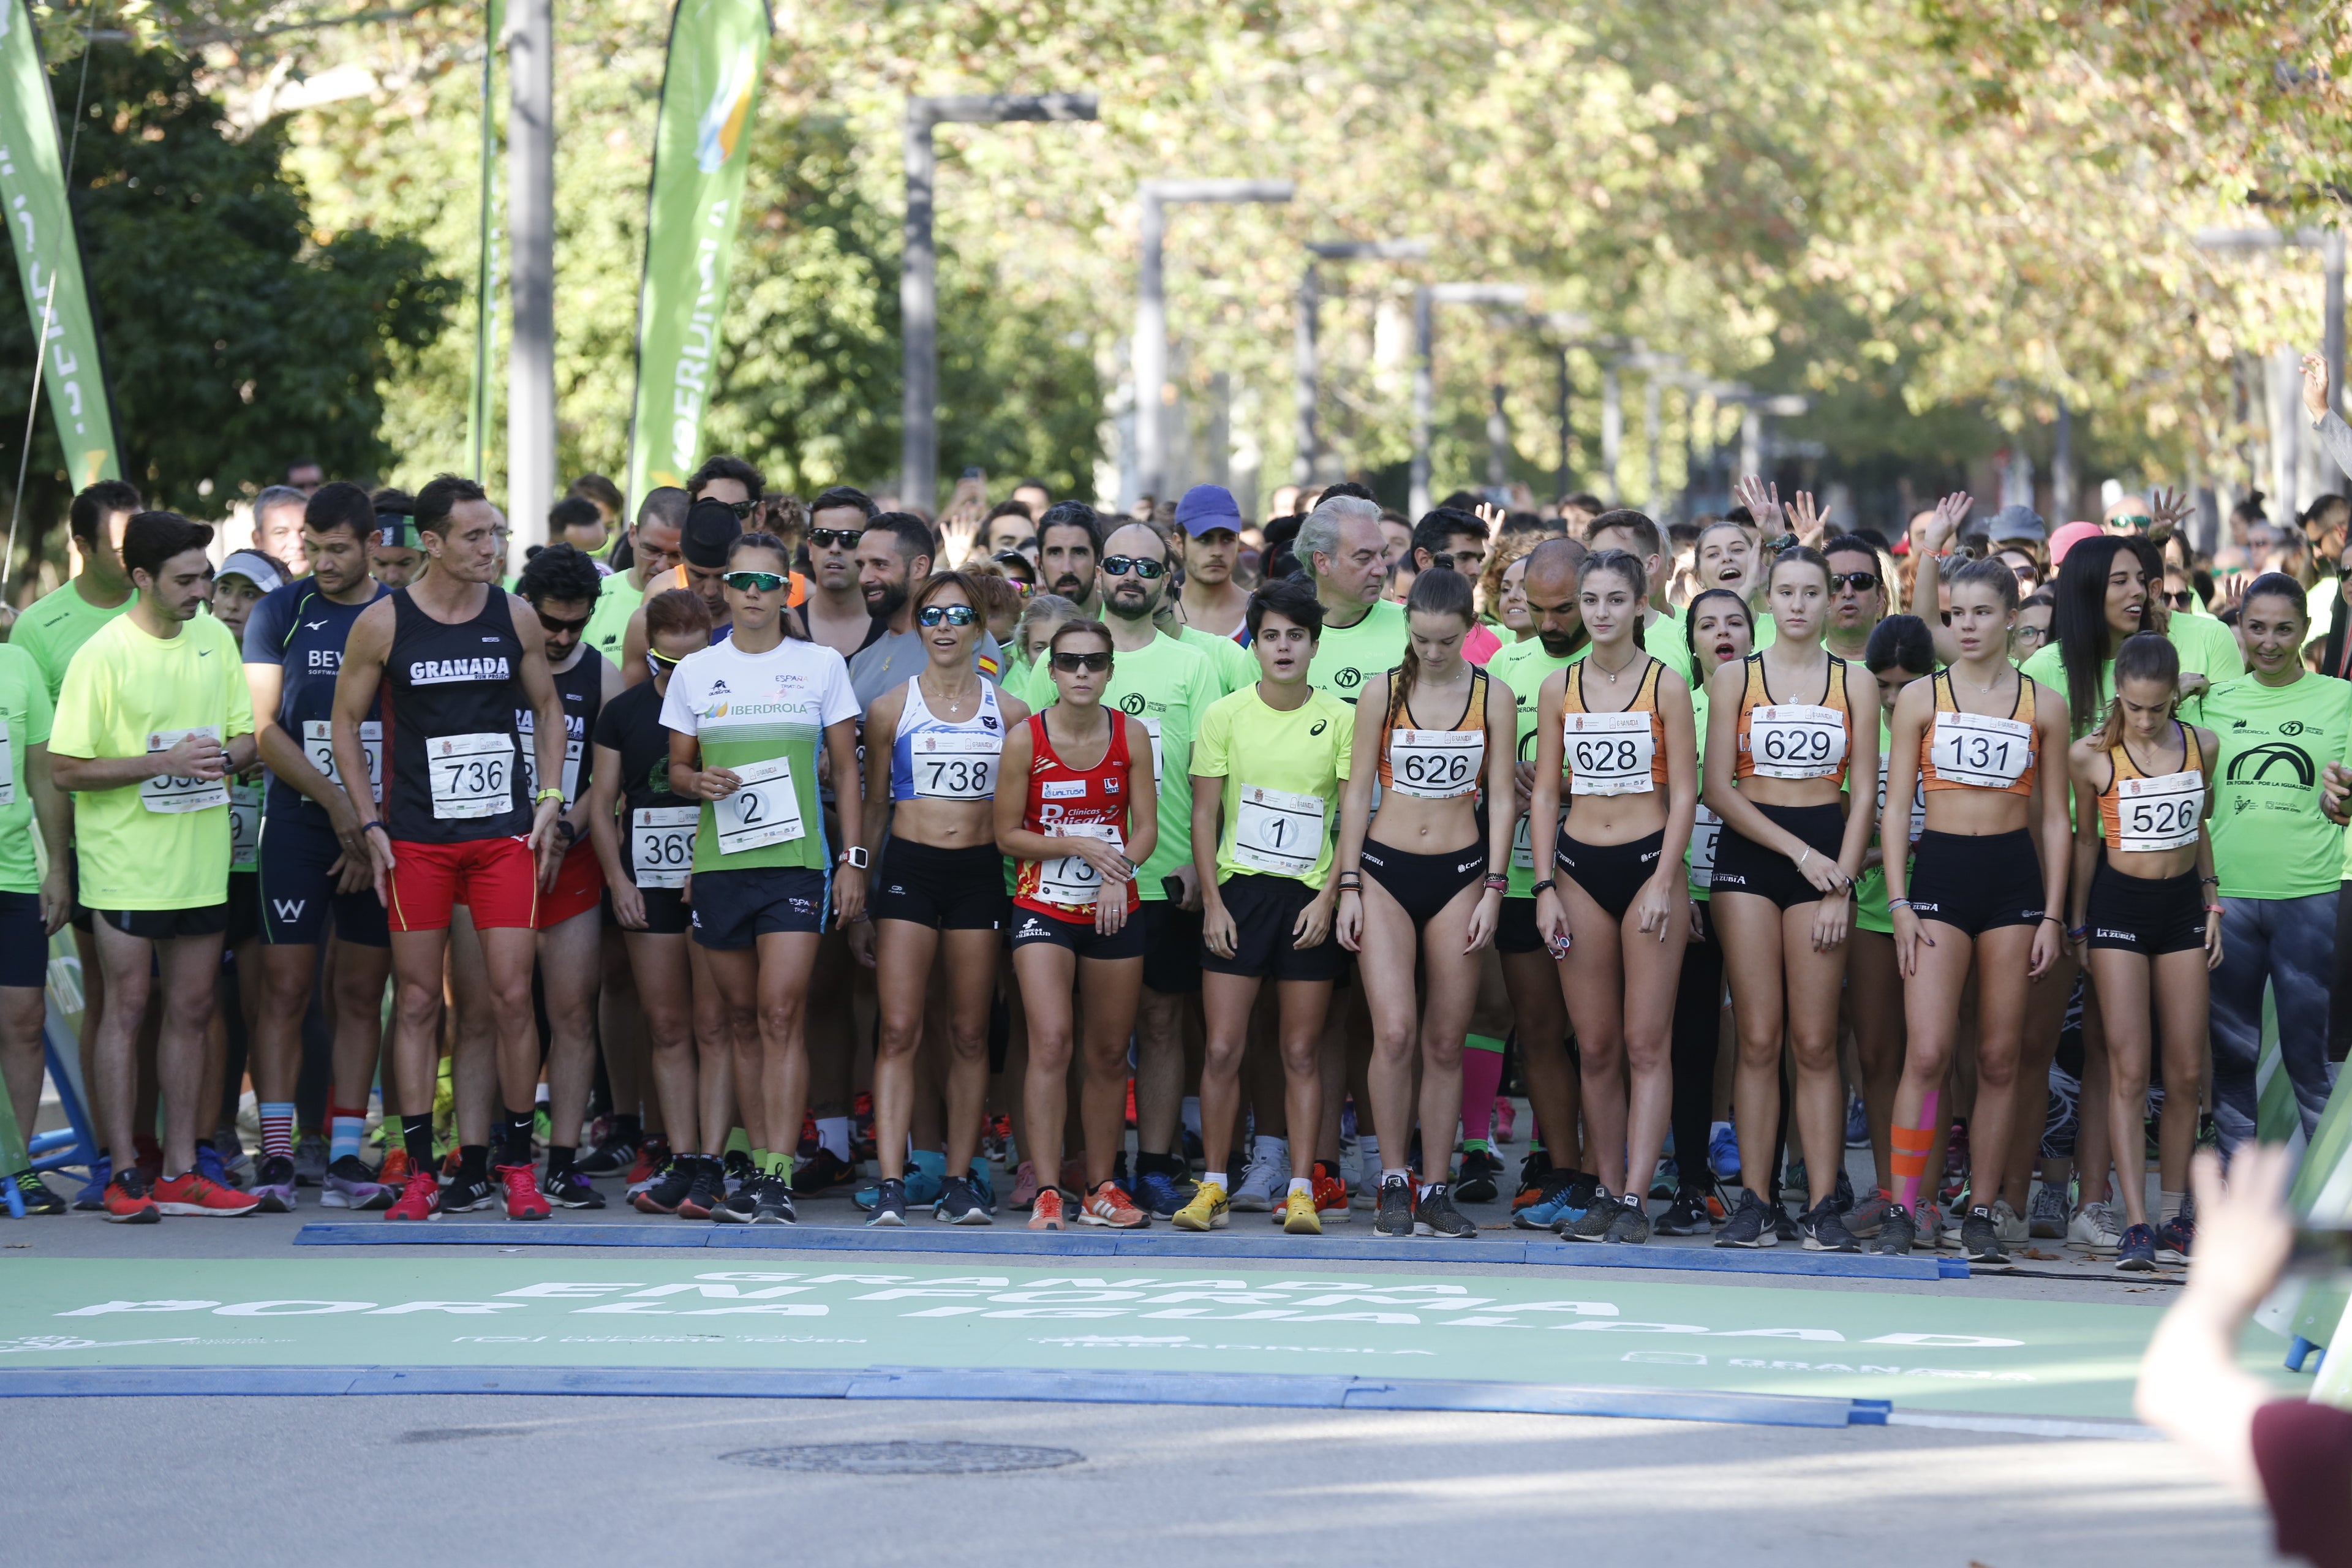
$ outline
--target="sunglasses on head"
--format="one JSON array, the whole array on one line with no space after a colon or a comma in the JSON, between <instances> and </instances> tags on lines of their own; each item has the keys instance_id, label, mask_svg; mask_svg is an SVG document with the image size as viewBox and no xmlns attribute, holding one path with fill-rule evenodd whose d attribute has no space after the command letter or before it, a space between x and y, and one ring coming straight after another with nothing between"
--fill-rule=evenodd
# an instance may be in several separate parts
<instances>
[{"instance_id":1,"label":"sunglasses on head","mask_svg":"<svg viewBox=\"0 0 2352 1568\"><path fill-rule=\"evenodd\" d=\"M1157 580L1168 571L1165 562L1123 556L1110 556L1103 559L1100 564L1104 573L1114 577L1126 575L1131 571L1139 578L1146 581Z\"/></svg>"},{"instance_id":2,"label":"sunglasses on head","mask_svg":"<svg viewBox=\"0 0 2352 1568\"><path fill-rule=\"evenodd\" d=\"M1075 673L1081 670L1101 672L1109 669L1113 656L1108 651L1082 653L1070 653L1055 651L1051 655L1052 666L1057 671Z\"/></svg>"},{"instance_id":3,"label":"sunglasses on head","mask_svg":"<svg viewBox=\"0 0 2352 1568\"><path fill-rule=\"evenodd\" d=\"M807 537L812 547L822 549L839 548L854 550L862 539L864 530L822 529L812 529Z\"/></svg>"},{"instance_id":4,"label":"sunglasses on head","mask_svg":"<svg viewBox=\"0 0 2352 1568\"><path fill-rule=\"evenodd\" d=\"M934 605L926 606L917 613L918 623L925 627L936 627L943 624L959 627L972 626L979 618L978 612L969 605Z\"/></svg>"},{"instance_id":5,"label":"sunglasses on head","mask_svg":"<svg viewBox=\"0 0 2352 1568\"><path fill-rule=\"evenodd\" d=\"M773 593L783 587L788 581L786 576L775 573L754 571L729 571L721 574L720 580L724 586L741 592Z\"/></svg>"},{"instance_id":6,"label":"sunglasses on head","mask_svg":"<svg viewBox=\"0 0 2352 1568\"><path fill-rule=\"evenodd\" d=\"M1845 574L1830 574L1828 580L1832 593L1843 591L1849 588L1857 593L1872 591L1879 585L1879 579L1874 572L1862 571Z\"/></svg>"}]
</instances>

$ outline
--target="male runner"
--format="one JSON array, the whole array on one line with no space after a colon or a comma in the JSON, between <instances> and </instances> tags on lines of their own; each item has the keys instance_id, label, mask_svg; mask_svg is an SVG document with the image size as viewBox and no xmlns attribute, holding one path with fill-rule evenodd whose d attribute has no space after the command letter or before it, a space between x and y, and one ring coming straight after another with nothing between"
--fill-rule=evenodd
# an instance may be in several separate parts
<instances>
[{"instance_id":1,"label":"male runner","mask_svg":"<svg viewBox=\"0 0 2352 1568\"><path fill-rule=\"evenodd\" d=\"M285 566L292 578L307 574L310 564L302 548L309 494L315 493L315 486L309 491L280 484L264 489L252 504L252 548Z\"/></svg>"},{"instance_id":2,"label":"male runner","mask_svg":"<svg viewBox=\"0 0 2352 1568\"><path fill-rule=\"evenodd\" d=\"M1033 519L1041 519L1053 504L1049 489L1043 480L1032 478L1025 479L1014 487L1009 499L1022 503L1027 508Z\"/></svg>"},{"instance_id":3,"label":"male runner","mask_svg":"<svg viewBox=\"0 0 2352 1568\"><path fill-rule=\"evenodd\" d=\"M366 838L336 770L331 721L336 679L351 627L366 606L391 592L367 574L367 550L381 521L367 490L341 480L320 489L305 505L304 545L313 574L265 595L247 622L243 654L261 757L268 771L257 857L262 942L262 1002L249 1054L265 1149L255 1190L267 1212L287 1212L295 1205L294 1102L302 1054L301 1033L331 914L334 1070L329 1113L331 1142L321 1204L327 1207L385 1208L395 1195L359 1157L368 1098L382 1047L382 999L391 962L383 906L373 897ZM372 792L380 796L383 735L379 714L372 710L360 729Z\"/></svg>"},{"instance_id":4,"label":"male runner","mask_svg":"<svg viewBox=\"0 0 2352 1568\"><path fill-rule=\"evenodd\" d=\"M551 1210L534 1180L530 1150L541 1051L530 994L539 873L558 853L564 732L562 703L547 667L543 629L527 603L498 590L499 515L477 484L443 474L417 494L415 521L432 567L413 585L362 610L347 640L331 711L333 757L368 844L375 889L389 915L396 995L394 1059L411 1178L388 1219L431 1219L442 1206L432 1162L432 1114L447 932L455 903L466 902L480 937L498 1033L497 1054L505 1119L499 1174L509 1219L544 1219ZM355 782L368 774L362 730L382 690L384 737L384 809ZM534 768L544 783L525 797L516 716L518 695L534 715Z\"/></svg>"},{"instance_id":5,"label":"male runner","mask_svg":"<svg viewBox=\"0 0 2352 1568\"><path fill-rule=\"evenodd\" d=\"M251 1213L258 1200L210 1181L194 1168L197 1134L210 1132L216 1107L199 1104L227 905L231 830L226 775L248 767L256 753L250 704L231 634L205 612L211 590L210 529L167 511L138 512L121 531L121 559L139 598L85 643L68 667L49 742L56 784L82 795L75 809L81 896L93 913L98 955L111 1001L95 1039L95 1080L113 1169L101 1200L110 1220L151 1223L164 1214L206 1215ZM155 1065L164 1119L162 1180L151 1186L137 1163L137 1032L151 991L160 983L163 1002Z\"/></svg>"},{"instance_id":6,"label":"male runner","mask_svg":"<svg viewBox=\"0 0 2352 1568\"><path fill-rule=\"evenodd\" d=\"M40 1099L44 1070L45 992L48 938L66 924L72 900L67 846L69 811L67 798L53 784L48 751L54 708L38 666L31 656L9 643L0 643L0 1090L5 1091L21 1131L29 1137ZM9 1174L28 1214L63 1214L68 1206L27 1165ZM46 874L37 868L33 839L37 829L46 853Z\"/></svg>"},{"instance_id":7,"label":"male runner","mask_svg":"<svg viewBox=\"0 0 2352 1568\"><path fill-rule=\"evenodd\" d=\"M375 529L367 544L369 574L388 590L405 587L422 573L427 562L414 522L415 499L404 490L387 488L375 490L371 497L375 510Z\"/></svg>"},{"instance_id":8,"label":"male runner","mask_svg":"<svg viewBox=\"0 0 2352 1568\"><path fill-rule=\"evenodd\" d=\"M870 608L860 577L857 554L867 528L879 510L866 494L851 487L836 487L819 494L811 504L806 550L811 590L801 608L811 640L831 647L849 660L883 635L887 629Z\"/></svg>"},{"instance_id":9,"label":"male runner","mask_svg":"<svg viewBox=\"0 0 2352 1568\"><path fill-rule=\"evenodd\" d=\"M732 628L732 615L720 582L730 549L744 530L731 504L711 498L689 505L680 531L679 563L675 571L655 575L647 579L647 594L677 587L689 587L702 598L710 617L712 644L725 640ZM629 615L619 664L625 685L635 685L651 679L646 656L648 645L642 601ZM736 481L721 480L726 488L740 488Z\"/></svg>"},{"instance_id":10,"label":"male runner","mask_svg":"<svg viewBox=\"0 0 2352 1568\"><path fill-rule=\"evenodd\" d=\"M1240 644L1247 641L1245 614L1249 596L1232 578L1239 555L1240 514L1231 493L1220 486L1201 485L1188 490L1176 508L1176 523L1181 533L1185 580L1179 605L1184 625ZM1257 679L1253 668L1248 679Z\"/></svg>"},{"instance_id":11,"label":"male runner","mask_svg":"<svg viewBox=\"0 0 2352 1568\"><path fill-rule=\"evenodd\" d=\"M1064 501L1048 508L1039 521L1038 583L1045 591L1072 600L1083 618L1099 616L1097 564L1101 556L1102 522L1093 509L1082 502Z\"/></svg>"},{"instance_id":12,"label":"male runner","mask_svg":"<svg viewBox=\"0 0 2352 1568\"><path fill-rule=\"evenodd\" d=\"M1380 526L1381 510L1372 500L1341 495L1320 501L1300 527L1293 547L1327 616L1309 673L1310 684L1353 706L1366 680L1399 664L1408 640L1403 607L1382 599L1386 542Z\"/></svg>"},{"instance_id":13,"label":"male runner","mask_svg":"<svg viewBox=\"0 0 2352 1568\"><path fill-rule=\"evenodd\" d=\"M1007 553L1019 554L1034 565L1037 554L1036 519L1029 506L1015 499L997 503L983 521L982 531L982 553L992 560Z\"/></svg>"},{"instance_id":14,"label":"male runner","mask_svg":"<svg viewBox=\"0 0 2352 1568\"><path fill-rule=\"evenodd\" d=\"M617 668L624 658L628 625L656 576L674 572L681 565L682 531L689 501L683 489L661 486L650 491L640 505L635 524L624 535L634 554L629 567L604 578L584 640Z\"/></svg>"},{"instance_id":15,"label":"male runner","mask_svg":"<svg viewBox=\"0 0 2352 1568\"><path fill-rule=\"evenodd\" d=\"M1666 542L1656 523L1643 513L1622 508L1603 512L1591 522L1584 538L1590 551L1623 550L1642 560L1651 592L1644 613L1643 648L1689 682L1691 679L1691 658L1682 618L1667 602L1668 575L1664 568ZM1759 614L1757 647L1762 647L1770 618Z\"/></svg>"},{"instance_id":16,"label":"male runner","mask_svg":"<svg viewBox=\"0 0 2352 1568\"><path fill-rule=\"evenodd\" d=\"M877 631L867 643L848 658L850 673L862 710L922 671L929 658L925 637L913 626L912 595L934 571L934 539L929 525L909 512L880 513L867 524L855 552L858 587ZM1005 658L1000 647L983 627L978 643L977 669L986 679L997 679Z\"/></svg>"}]
</instances>

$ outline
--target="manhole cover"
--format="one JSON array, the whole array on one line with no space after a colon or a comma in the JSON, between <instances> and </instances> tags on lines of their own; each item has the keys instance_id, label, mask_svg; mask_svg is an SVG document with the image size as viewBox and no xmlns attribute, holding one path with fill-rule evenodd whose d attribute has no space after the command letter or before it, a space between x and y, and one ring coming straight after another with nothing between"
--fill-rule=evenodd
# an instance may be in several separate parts
<instances>
[{"instance_id":1,"label":"manhole cover","mask_svg":"<svg viewBox=\"0 0 2352 1568\"><path fill-rule=\"evenodd\" d=\"M726 1461L780 1470L895 1476L990 1473L1053 1468L1082 1461L1084 1456L1065 1448L944 1441L935 1442L892 1441L803 1446L738 1450L720 1456Z\"/></svg>"}]
</instances>

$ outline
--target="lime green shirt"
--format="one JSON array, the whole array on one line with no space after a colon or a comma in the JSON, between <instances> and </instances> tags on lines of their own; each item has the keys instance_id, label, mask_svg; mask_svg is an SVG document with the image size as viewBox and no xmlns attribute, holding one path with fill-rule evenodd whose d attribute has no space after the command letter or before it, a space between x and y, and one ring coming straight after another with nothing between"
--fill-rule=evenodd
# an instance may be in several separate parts
<instances>
[{"instance_id":1,"label":"lime green shirt","mask_svg":"<svg viewBox=\"0 0 2352 1568\"><path fill-rule=\"evenodd\" d=\"M1353 707L1366 683L1400 664L1408 643L1406 614L1402 606L1386 599L1376 602L1360 620L1344 629L1327 622L1321 631L1308 674L1309 683Z\"/></svg>"},{"instance_id":2,"label":"lime green shirt","mask_svg":"<svg viewBox=\"0 0 2352 1568\"><path fill-rule=\"evenodd\" d=\"M630 573L623 570L601 577L598 595L583 635L585 640L617 668L622 662L627 624L644 600L645 591L632 584Z\"/></svg>"},{"instance_id":3,"label":"lime green shirt","mask_svg":"<svg viewBox=\"0 0 2352 1568\"><path fill-rule=\"evenodd\" d=\"M2231 629L2214 618L2174 615L2166 636L2175 645L2183 672L2201 674L2216 687L2244 675L2244 667ZM2046 685L2063 704L2067 701L2069 689L2061 646L2054 639L2031 656L2021 668L2024 674ZM2095 723L2113 697L2113 658L2102 666Z\"/></svg>"},{"instance_id":4,"label":"lime green shirt","mask_svg":"<svg viewBox=\"0 0 2352 1568\"><path fill-rule=\"evenodd\" d=\"M206 730L224 744L255 729L237 640L217 619L199 614L169 639L154 637L126 616L111 619L84 643L68 666L48 739L53 753L89 759L140 757L189 731ZM227 784L158 778L76 795L75 830L82 902L92 909L131 910L203 909L226 901L232 836Z\"/></svg>"},{"instance_id":5,"label":"lime green shirt","mask_svg":"<svg viewBox=\"0 0 2352 1568\"><path fill-rule=\"evenodd\" d=\"M1192 771L1196 777L1222 779L1223 826L1215 865L1220 884L1238 875L1290 875L1319 892L1328 878L1339 812L1339 787L1349 773L1353 720L1351 709L1326 691L1313 690L1299 708L1285 712L1267 706L1254 683L1210 705L1192 749ZM1300 873L1284 869L1288 848L1303 860L1310 836L1318 847L1311 866ZM1249 847L1238 848L1244 814L1251 817ZM1318 831L1310 801L1321 807Z\"/></svg>"},{"instance_id":6,"label":"lime green shirt","mask_svg":"<svg viewBox=\"0 0 2352 1568\"><path fill-rule=\"evenodd\" d=\"M698 737L703 766L761 773L723 801L702 803L692 862L694 874L777 868L832 870L816 788L824 731L860 713L845 659L830 647L791 639L761 655L740 650L730 637L686 658L671 674L659 721L671 731ZM782 788L785 774L774 767L780 761L789 770L790 790Z\"/></svg>"},{"instance_id":7,"label":"lime green shirt","mask_svg":"<svg viewBox=\"0 0 2352 1568\"><path fill-rule=\"evenodd\" d=\"M1539 637L1522 641L1507 645L1493 655L1486 667L1491 678L1501 680L1511 691L1514 702L1517 762L1533 763L1538 752L1537 728L1541 688L1547 678L1585 658L1591 647L1589 640L1563 658L1548 654ZM1506 898L1532 899L1535 879L1528 822L1523 816L1515 828Z\"/></svg>"},{"instance_id":8,"label":"lime green shirt","mask_svg":"<svg viewBox=\"0 0 2352 1568\"><path fill-rule=\"evenodd\" d=\"M68 665L77 652L103 626L124 613L136 599L135 591L120 605L111 608L100 608L84 598L75 582L69 582L42 597L21 614L8 642L31 656L42 673L52 705L59 695Z\"/></svg>"},{"instance_id":9,"label":"lime green shirt","mask_svg":"<svg viewBox=\"0 0 2352 1568\"><path fill-rule=\"evenodd\" d=\"M1261 678L1262 671L1255 657L1230 637L1221 637L1188 626L1179 628L1179 640L1188 647L1196 647L1209 657L1217 670L1224 693L1229 694L1253 685Z\"/></svg>"},{"instance_id":10,"label":"lime green shirt","mask_svg":"<svg viewBox=\"0 0 2352 1568\"><path fill-rule=\"evenodd\" d=\"M1692 676L1692 662L1684 616L1668 608L1644 628L1643 638L1644 649L1679 675L1688 687L1697 686Z\"/></svg>"},{"instance_id":11,"label":"lime green shirt","mask_svg":"<svg viewBox=\"0 0 2352 1568\"><path fill-rule=\"evenodd\" d=\"M2284 900L2336 891L2347 864L2345 830L2327 821L2321 810L2321 773L2328 762L2352 761L2352 684L2306 673L2284 688L2267 687L2251 675L2218 685L2191 706L2185 719L2212 730L2217 742L2210 828L2216 873L2224 897Z\"/></svg>"},{"instance_id":12,"label":"lime green shirt","mask_svg":"<svg viewBox=\"0 0 2352 1568\"><path fill-rule=\"evenodd\" d=\"M12 643L0 644L0 891L37 894L39 876L35 851L37 826L26 774L27 748L49 742L53 721L53 703L40 668L32 656Z\"/></svg>"}]
</instances>

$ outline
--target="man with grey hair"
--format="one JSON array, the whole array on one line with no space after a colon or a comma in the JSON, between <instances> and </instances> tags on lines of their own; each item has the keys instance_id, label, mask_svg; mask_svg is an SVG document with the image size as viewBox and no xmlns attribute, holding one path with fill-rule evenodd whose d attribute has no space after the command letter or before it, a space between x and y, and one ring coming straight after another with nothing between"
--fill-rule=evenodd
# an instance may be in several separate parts
<instances>
[{"instance_id":1,"label":"man with grey hair","mask_svg":"<svg viewBox=\"0 0 2352 1568\"><path fill-rule=\"evenodd\" d=\"M1408 640L1403 606L1381 598L1386 574L1386 541L1380 525L1381 510L1374 501L1344 495L1321 501L1301 525L1293 547L1327 616L1308 676L1310 685L1353 705L1367 679L1400 663Z\"/></svg>"},{"instance_id":2,"label":"man with grey hair","mask_svg":"<svg viewBox=\"0 0 2352 1568\"><path fill-rule=\"evenodd\" d=\"M261 490L252 504L252 548L289 568L289 580L308 575L310 569L302 531L307 499L306 492L289 485L272 485Z\"/></svg>"}]
</instances>

